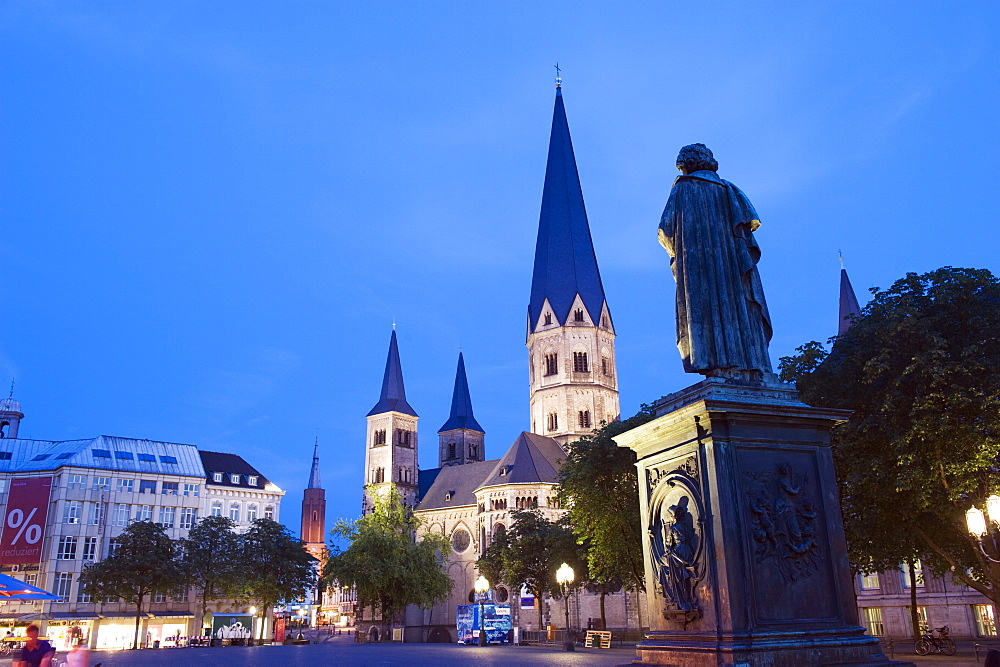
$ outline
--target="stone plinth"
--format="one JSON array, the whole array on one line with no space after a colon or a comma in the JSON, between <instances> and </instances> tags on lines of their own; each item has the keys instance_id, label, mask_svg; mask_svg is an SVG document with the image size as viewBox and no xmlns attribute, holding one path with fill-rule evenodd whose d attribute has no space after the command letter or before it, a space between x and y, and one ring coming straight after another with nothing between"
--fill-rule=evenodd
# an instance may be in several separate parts
<instances>
[{"instance_id":1,"label":"stone plinth","mask_svg":"<svg viewBox=\"0 0 1000 667\"><path fill-rule=\"evenodd\" d=\"M830 448L830 429L850 415L847 411L807 407L789 385L775 383L749 386L711 377L657 402L657 419L615 438L616 442L637 452L650 631L637 648L636 663L682 665L792 665L889 664L875 640L859 625Z\"/></svg>"}]
</instances>

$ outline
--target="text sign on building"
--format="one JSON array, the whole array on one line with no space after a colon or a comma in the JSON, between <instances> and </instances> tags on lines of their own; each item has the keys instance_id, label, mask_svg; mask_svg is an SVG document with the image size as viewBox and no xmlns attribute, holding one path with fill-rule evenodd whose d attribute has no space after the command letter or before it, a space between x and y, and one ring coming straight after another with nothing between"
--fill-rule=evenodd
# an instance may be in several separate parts
<instances>
[{"instance_id":1,"label":"text sign on building","mask_svg":"<svg viewBox=\"0 0 1000 667\"><path fill-rule=\"evenodd\" d=\"M41 561L43 540L53 477L12 479L0 542L0 564L6 565L21 564L37 564Z\"/></svg>"}]
</instances>

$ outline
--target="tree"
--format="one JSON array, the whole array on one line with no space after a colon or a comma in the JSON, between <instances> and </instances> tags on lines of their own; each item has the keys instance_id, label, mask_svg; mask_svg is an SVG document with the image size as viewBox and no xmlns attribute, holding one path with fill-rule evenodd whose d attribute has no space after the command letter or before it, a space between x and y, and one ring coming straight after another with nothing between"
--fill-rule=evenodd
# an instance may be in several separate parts
<instances>
[{"instance_id":1,"label":"tree","mask_svg":"<svg viewBox=\"0 0 1000 667\"><path fill-rule=\"evenodd\" d=\"M559 471L560 483L558 494L561 505L568 508L569 522L580 544L587 544L586 559L590 580L599 590L602 623L606 624L605 595L622 587L632 590L644 588L644 567L642 553L642 530L635 453L631 449L619 447L612 438L654 419L656 414L651 405L643 405L639 413L626 420L613 422L569 445L567 457Z\"/></svg>"},{"instance_id":2,"label":"tree","mask_svg":"<svg viewBox=\"0 0 1000 667\"><path fill-rule=\"evenodd\" d=\"M946 267L923 275L910 273L884 291L873 289L873 299L850 330L836 339L829 354L815 341L799 349L800 355L781 359L783 376L796 381L803 400L813 405L854 410L848 422L834 430L834 455L851 558L858 569L868 572L890 569L919 556L935 572L951 571L954 577L998 603L1000 599L1000 571L984 557L965 527L964 512L1000 488L1000 282L989 271Z\"/></svg>"},{"instance_id":3,"label":"tree","mask_svg":"<svg viewBox=\"0 0 1000 667\"><path fill-rule=\"evenodd\" d=\"M510 528L495 535L492 542L477 562L478 570L491 582L503 582L516 589L524 586L540 601L544 593L559 596L562 592L556 580L556 571L562 562L566 562L575 570L573 589L588 581L585 552L585 546L579 545L565 515L557 521L546 519L539 510L512 510L510 514L512 521Z\"/></svg>"},{"instance_id":4,"label":"tree","mask_svg":"<svg viewBox=\"0 0 1000 667\"><path fill-rule=\"evenodd\" d=\"M120 598L136 606L134 648L139 648L139 632L143 604L147 597L156 593L171 594L181 590L184 583L183 572L178 562L176 545L167 535L162 525L144 521L131 523L117 539L117 547L107 558L86 567L80 577L80 584L84 592L97 598Z\"/></svg>"},{"instance_id":5,"label":"tree","mask_svg":"<svg viewBox=\"0 0 1000 667\"><path fill-rule=\"evenodd\" d=\"M279 602L300 599L314 586L316 579L315 565L317 560L306 550L302 541L294 537L285 526L270 519L262 518L254 521L248 531L243 535L241 561L243 589L247 597L259 603L265 612Z\"/></svg>"},{"instance_id":6,"label":"tree","mask_svg":"<svg viewBox=\"0 0 1000 667\"><path fill-rule=\"evenodd\" d=\"M407 605L414 604L426 609L447 598L453 586L451 578L442 570L443 555L451 548L447 537L438 533L425 533L418 539L414 538L421 528L421 522L403 502L394 484L380 489L368 488L374 503L372 511L351 522L340 520L332 530L332 534L350 542L345 551L333 544L323 571L323 587L347 586L356 588L359 608L369 606L381 615L383 622L391 622Z\"/></svg>"},{"instance_id":7,"label":"tree","mask_svg":"<svg viewBox=\"0 0 1000 667\"><path fill-rule=\"evenodd\" d=\"M187 537L181 541L181 562L185 576L190 585L198 589L202 604L202 619L206 617L209 601L237 596L244 577L244 570L241 560L242 545L240 536L234 532L234 524L231 519L221 516L210 516L202 519L189 532Z\"/></svg>"}]
</instances>

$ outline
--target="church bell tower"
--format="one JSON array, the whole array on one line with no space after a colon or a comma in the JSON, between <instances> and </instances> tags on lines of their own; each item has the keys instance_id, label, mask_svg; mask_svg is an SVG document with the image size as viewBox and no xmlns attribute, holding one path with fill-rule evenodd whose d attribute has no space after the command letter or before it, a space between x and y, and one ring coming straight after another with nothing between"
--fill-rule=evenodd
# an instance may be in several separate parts
<instances>
[{"instance_id":1,"label":"church bell tower","mask_svg":"<svg viewBox=\"0 0 1000 667\"><path fill-rule=\"evenodd\" d=\"M325 534L325 491L322 487L320 477L318 442L318 437L314 445L314 453L308 485L304 492L302 504L300 538L305 544L306 550L317 559L322 561L326 553Z\"/></svg>"},{"instance_id":2,"label":"church bell tower","mask_svg":"<svg viewBox=\"0 0 1000 667\"><path fill-rule=\"evenodd\" d=\"M532 432L551 437L564 445L619 417L614 326L606 300L591 236L563 101L561 85L557 83L556 95L539 222L527 323L527 345L529 352L530 414Z\"/></svg>"},{"instance_id":3,"label":"church bell tower","mask_svg":"<svg viewBox=\"0 0 1000 667\"><path fill-rule=\"evenodd\" d=\"M465 369L464 356L460 352L449 420L439 429L439 467L443 467L481 461L485 460L484 442L485 432L473 415L471 398Z\"/></svg>"},{"instance_id":4,"label":"church bell tower","mask_svg":"<svg viewBox=\"0 0 1000 667\"><path fill-rule=\"evenodd\" d=\"M411 506L415 505L418 488L417 429L418 416L406 400L396 334L394 329L390 338L389 349L379 401L367 415L366 476L362 511L367 515L373 508L371 493L394 484L401 495L404 503Z\"/></svg>"}]
</instances>

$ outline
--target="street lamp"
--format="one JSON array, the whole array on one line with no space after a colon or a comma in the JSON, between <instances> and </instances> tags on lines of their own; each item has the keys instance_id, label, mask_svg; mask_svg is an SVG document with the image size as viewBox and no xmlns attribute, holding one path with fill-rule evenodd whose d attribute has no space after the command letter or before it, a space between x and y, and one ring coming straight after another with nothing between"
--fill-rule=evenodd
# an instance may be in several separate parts
<instances>
[{"instance_id":1,"label":"street lamp","mask_svg":"<svg viewBox=\"0 0 1000 667\"><path fill-rule=\"evenodd\" d=\"M251 606L248 611L252 618L251 621L251 631L250 646L254 645L254 622L256 618L257 610L255 606Z\"/></svg>"},{"instance_id":2,"label":"street lamp","mask_svg":"<svg viewBox=\"0 0 1000 667\"><path fill-rule=\"evenodd\" d=\"M970 508L966 513L967 530L976 541L982 553L990 562L1000 564L1000 560L987 553L984 543L986 535L990 533L991 523L995 529L1000 525L1000 496L993 494L986 501L986 514L981 510L975 507ZM996 541L993 539L994 552L997 551Z\"/></svg>"},{"instance_id":3,"label":"street lamp","mask_svg":"<svg viewBox=\"0 0 1000 667\"><path fill-rule=\"evenodd\" d=\"M486 646L485 602L490 587L490 583L484 576L480 575L474 584L474 588L480 603L480 624L478 645L481 647Z\"/></svg>"},{"instance_id":4,"label":"street lamp","mask_svg":"<svg viewBox=\"0 0 1000 667\"><path fill-rule=\"evenodd\" d=\"M568 607L569 607L568 586L574 581L574 571L567 563L563 563L558 569L556 573L557 583L561 586L563 593L565 617L566 639L563 650L570 651L575 651L575 645L570 635Z\"/></svg>"}]
</instances>

